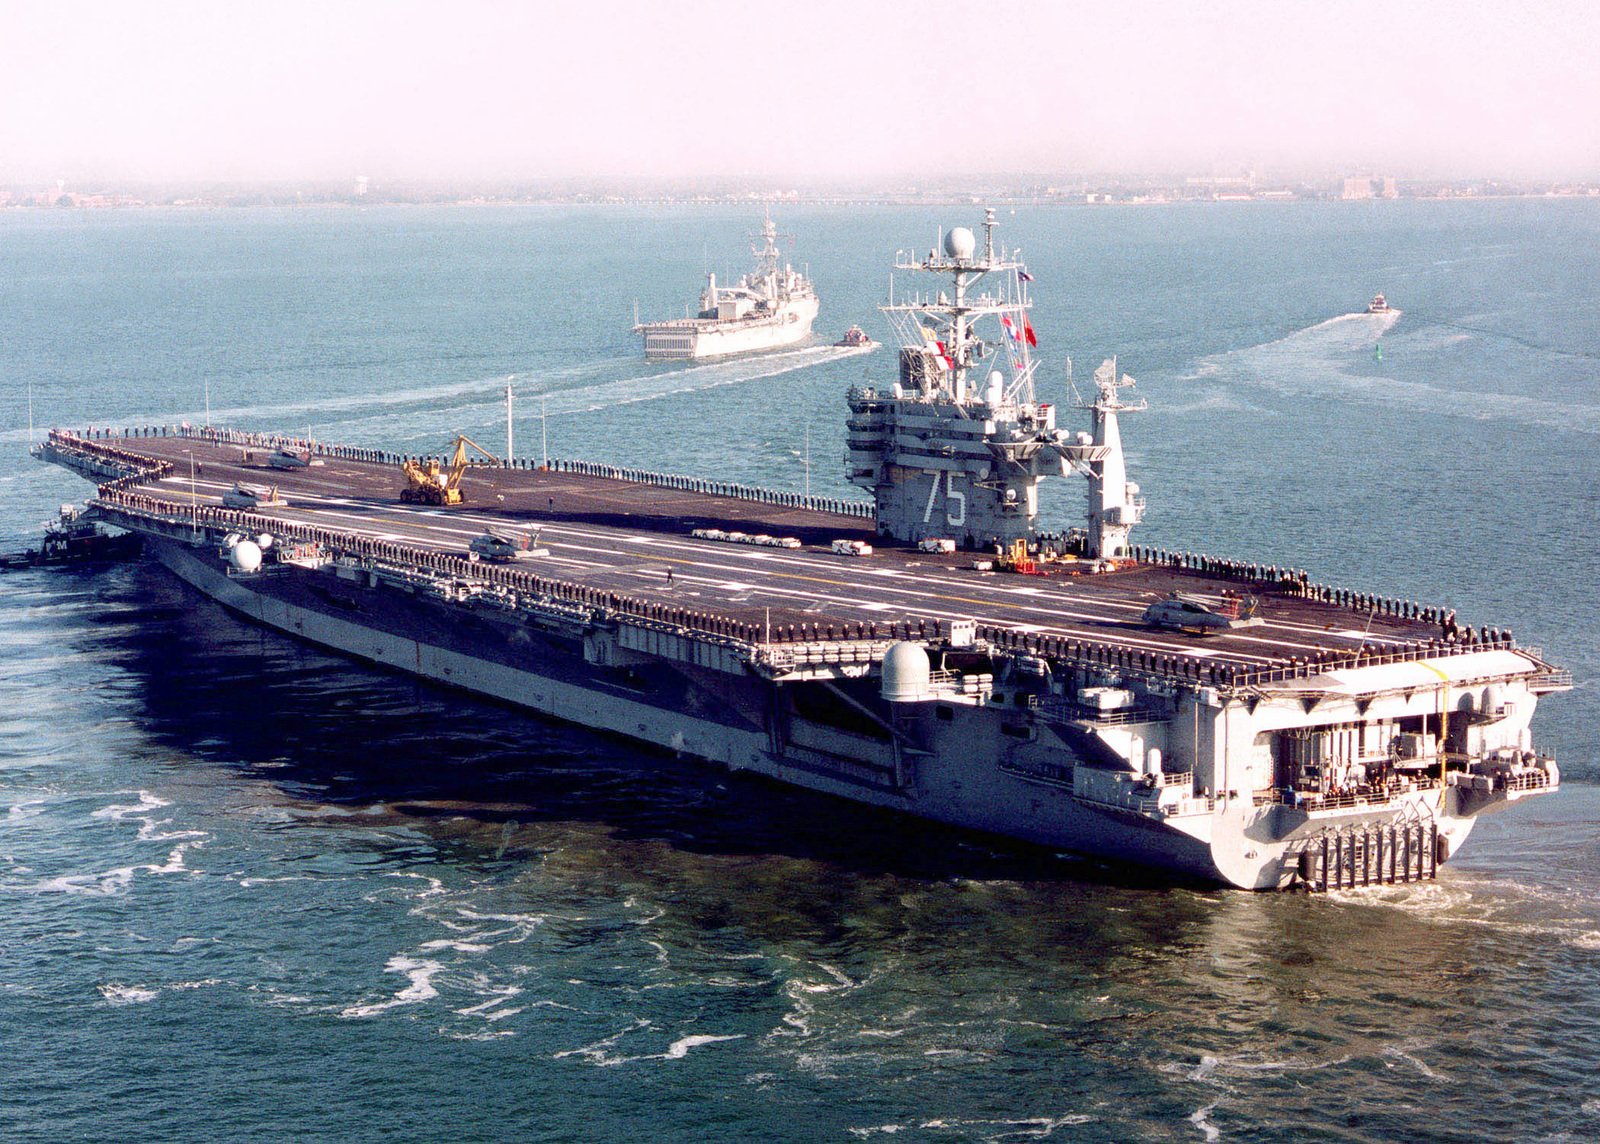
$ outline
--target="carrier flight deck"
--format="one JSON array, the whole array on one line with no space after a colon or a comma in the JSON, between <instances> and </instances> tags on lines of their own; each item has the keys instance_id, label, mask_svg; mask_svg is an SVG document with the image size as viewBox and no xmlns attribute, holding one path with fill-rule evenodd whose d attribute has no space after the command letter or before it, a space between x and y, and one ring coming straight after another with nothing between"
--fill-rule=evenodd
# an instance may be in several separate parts
<instances>
[{"instance_id":1,"label":"carrier flight deck","mask_svg":"<svg viewBox=\"0 0 1600 1144\"><path fill-rule=\"evenodd\" d=\"M835 629L908 620L972 620L1015 630L1260 670L1312 659L1425 648L1443 639L1443 622L1381 614L1304 597L1298 578L1260 568L1258 576L1212 564L1190 570L1145 563L1097 574L1063 563L1032 575L975 570L973 553L935 554L879 543L868 556L835 555L833 540L877 541L870 519L571 471L471 466L463 482L467 503L450 509L400 504L396 466L328 456L320 466L280 472L266 467L263 449L208 442L203 436L118 439L112 444L172 464L172 472L145 490L177 505L190 504L189 458L195 460L194 504L220 507L222 494L239 482L276 484L287 504L270 512L275 520L464 556L472 538L490 528L537 535L549 555L519 563L530 570L607 590L718 613L750 623ZM1259 624L1200 636L1154 629L1141 619L1151 603L1178 591L1221 600L1246 590L1260 599ZM694 528L797 538L804 548L785 550L693 538Z\"/></svg>"}]
</instances>

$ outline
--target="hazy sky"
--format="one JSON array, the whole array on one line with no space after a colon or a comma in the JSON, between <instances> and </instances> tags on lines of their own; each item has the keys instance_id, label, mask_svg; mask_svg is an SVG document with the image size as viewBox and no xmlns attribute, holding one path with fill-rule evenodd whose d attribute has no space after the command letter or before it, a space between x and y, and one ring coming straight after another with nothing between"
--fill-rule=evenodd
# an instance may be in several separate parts
<instances>
[{"instance_id":1,"label":"hazy sky","mask_svg":"<svg viewBox=\"0 0 1600 1144\"><path fill-rule=\"evenodd\" d=\"M1319 0L1112 0L1002 3L781 0L705 3L624 0L380 2L0 0L0 184L47 180L408 177L745 175L787 183L927 177L935 173L1209 169L1214 164L1459 174L1600 175L1600 3L1595 0Z\"/></svg>"}]
</instances>

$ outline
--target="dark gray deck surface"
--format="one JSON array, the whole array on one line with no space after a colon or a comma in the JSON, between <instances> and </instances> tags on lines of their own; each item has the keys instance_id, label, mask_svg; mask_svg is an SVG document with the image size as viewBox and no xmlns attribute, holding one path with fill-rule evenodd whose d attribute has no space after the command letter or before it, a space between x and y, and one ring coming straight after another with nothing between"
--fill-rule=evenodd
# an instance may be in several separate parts
<instances>
[{"instance_id":1,"label":"dark gray deck surface","mask_svg":"<svg viewBox=\"0 0 1600 1144\"><path fill-rule=\"evenodd\" d=\"M116 441L122 448L173 462L176 475L143 490L183 504L190 499L189 455L196 461L193 493L200 504L214 504L237 481L277 485L290 506L272 514L319 527L457 553L489 525L537 533L550 556L521 563L539 575L754 623L813 624L960 619L1216 663L1263 667L1320 654L1409 649L1441 635L1438 624L1354 610L1225 579L1162 567L1142 566L1109 574L1028 576L971 570L972 553L936 556L876 544L868 520L663 487L563 472L474 467L462 482L468 503L448 509L403 504L398 498L405 481L397 467L330 458L322 466L283 472L242 460L240 447L176 438L136 438ZM1262 625L1204 637L1154 630L1139 622L1146 605L1175 589L1204 593L1253 590L1261 599ZM806 548L787 550L692 539L689 531L697 526L797 537ZM866 558L839 557L828 550L832 538L872 540L878 551Z\"/></svg>"}]
</instances>

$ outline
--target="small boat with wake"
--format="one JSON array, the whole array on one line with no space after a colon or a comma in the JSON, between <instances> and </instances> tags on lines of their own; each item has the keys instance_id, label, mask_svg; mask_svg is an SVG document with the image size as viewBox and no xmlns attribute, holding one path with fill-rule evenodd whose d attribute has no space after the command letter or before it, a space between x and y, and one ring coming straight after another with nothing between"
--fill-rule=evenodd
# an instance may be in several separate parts
<instances>
[{"instance_id":1,"label":"small boat with wake","mask_svg":"<svg viewBox=\"0 0 1600 1144\"><path fill-rule=\"evenodd\" d=\"M834 343L835 347L846 348L874 348L877 344L865 332L859 325L851 325L838 342Z\"/></svg>"}]
</instances>

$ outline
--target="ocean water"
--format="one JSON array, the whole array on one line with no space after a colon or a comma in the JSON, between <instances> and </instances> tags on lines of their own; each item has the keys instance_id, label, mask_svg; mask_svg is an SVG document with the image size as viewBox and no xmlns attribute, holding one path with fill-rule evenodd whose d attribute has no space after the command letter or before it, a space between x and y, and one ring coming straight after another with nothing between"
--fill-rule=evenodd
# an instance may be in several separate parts
<instances>
[{"instance_id":1,"label":"ocean water","mask_svg":"<svg viewBox=\"0 0 1600 1144\"><path fill-rule=\"evenodd\" d=\"M1600 1136L1600 859L1600 543L1600 202L1503 201L1002 210L1000 236L1030 260L1047 396L1067 404L1066 356L1080 378L1113 353L1151 405L1123 422L1132 473L1150 499L1145 542L1304 567L1323 580L1456 607L1465 621L1506 626L1575 672L1578 688L1542 703L1535 732L1564 764L1563 793L1487 818L1437 883L1308 899L1175 887L1088 862L1028 854L676 760L362 667L245 625L148 565L0 576L0 1138L22 1140L707 1140L1568 1140ZM518 448L801 489L850 494L840 477L844 388L891 375L892 356L827 347L851 322L887 334L877 313L894 251L932 246L939 225L977 225L977 208L789 208L780 213L824 298L816 345L728 363L647 366L627 330L634 318L679 314L706 268L737 273L757 212L733 208L493 208L0 214L0 525L0 549L20 547L86 483L26 458L29 394L37 426L201 421L310 432L327 440L432 452L460 429L493 448L504 440L502 387L516 386ZM1083 491L1063 480L1044 494L1047 518L1072 523ZM1381 289L1403 313L1389 320L1348 316Z\"/></svg>"}]
</instances>

